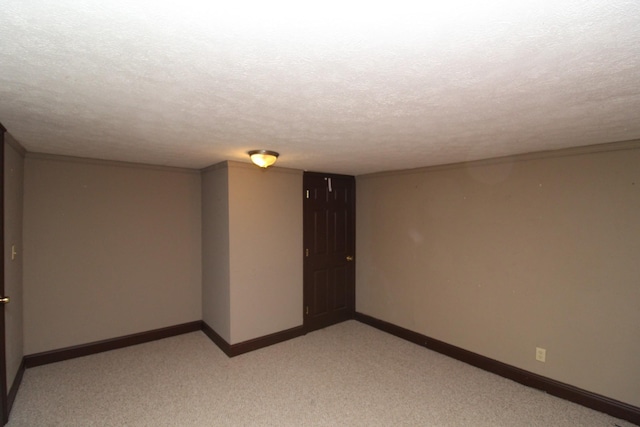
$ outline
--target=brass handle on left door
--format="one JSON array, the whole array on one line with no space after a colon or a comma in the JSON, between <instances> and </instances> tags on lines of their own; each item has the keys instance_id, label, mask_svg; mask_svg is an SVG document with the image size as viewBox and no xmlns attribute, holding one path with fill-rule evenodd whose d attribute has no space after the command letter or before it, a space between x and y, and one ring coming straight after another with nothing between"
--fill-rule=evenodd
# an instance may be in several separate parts
<instances>
[{"instance_id":1,"label":"brass handle on left door","mask_svg":"<svg viewBox=\"0 0 640 427\"><path fill-rule=\"evenodd\" d=\"M7 296L5 297L1 297L0 299L0 303L5 304L9 303L10 302L10 298Z\"/></svg>"},{"instance_id":2,"label":"brass handle on left door","mask_svg":"<svg viewBox=\"0 0 640 427\"><path fill-rule=\"evenodd\" d=\"M346 260L349 261L353 261L354 257L353 259L353 256L346 256Z\"/></svg>"}]
</instances>

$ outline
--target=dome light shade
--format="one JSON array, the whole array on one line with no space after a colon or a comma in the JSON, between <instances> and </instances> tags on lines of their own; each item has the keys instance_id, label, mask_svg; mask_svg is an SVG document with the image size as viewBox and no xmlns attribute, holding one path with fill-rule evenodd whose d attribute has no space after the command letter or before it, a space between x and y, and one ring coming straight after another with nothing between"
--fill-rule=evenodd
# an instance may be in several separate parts
<instances>
[{"instance_id":1,"label":"dome light shade","mask_svg":"<svg viewBox=\"0 0 640 427\"><path fill-rule=\"evenodd\" d=\"M260 150L253 150L248 152L252 162L256 165L263 168L267 168L275 163L279 155L279 153L272 151L262 149Z\"/></svg>"}]
</instances>

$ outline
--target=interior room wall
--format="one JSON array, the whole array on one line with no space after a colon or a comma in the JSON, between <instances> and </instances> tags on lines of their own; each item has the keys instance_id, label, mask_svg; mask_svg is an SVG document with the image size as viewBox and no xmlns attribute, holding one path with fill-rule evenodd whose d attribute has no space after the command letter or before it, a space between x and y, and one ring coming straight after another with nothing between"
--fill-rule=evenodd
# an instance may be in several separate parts
<instances>
[{"instance_id":1,"label":"interior room wall","mask_svg":"<svg viewBox=\"0 0 640 427\"><path fill-rule=\"evenodd\" d=\"M24 201L24 352L31 354L142 332L201 319L201 201L200 174L196 171L32 154L27 154L25 162Z\"/></svg>"},{"instance_id":2,"label":"interior room wall","mask_svg":"<svg viewBox=\"0 0 640 427\"><path fill-rule=\"evenodd\" d=\"M14 381L24 355L23 350L23 229L23 193L24 149L6 132L4 150L4 204L5 208L4 223L4 254L5 282L5 295L10 298L10 302L5 307L5 342L7 391L9 390ZM16 255L12 258L12 248L15 248Z\"/></svg>"},{"instance_id":3,"label":"interior room wall","mask_svg":"<svg viewBox=\"0 0 640 427\"><path fill-rule=\"evenodd\" d=\"M231 328L230 345L303 325L303 296L302 171L274 167L264 170L248 163L228 162L229 182L229 207Z\"/></svg>"},{"instance_id":4,"label":"interior room wall","mask_svg":"<svg viewBox=\"0 0 640 427\"><path fill-rule=\"evenodd\" d=\"M466 164L361 176L357 178L357 311L506 363L635 406L640 406L640 287L637 282L640 275L640 141ZM546 363L535 361L535 347L546 348Z\"/></svg>"},{"instance_id":5,"label":"interior room wall","mask_svg":"<svg viewBox=\"0 0 640 427\"><path fill-rule=\"evenodd\" d=\"M229 183L227 162L223 162L202 171L202 307L203 321L228 343L230 342L230 265L229 232Z\"/></svg>"}]
</instances>

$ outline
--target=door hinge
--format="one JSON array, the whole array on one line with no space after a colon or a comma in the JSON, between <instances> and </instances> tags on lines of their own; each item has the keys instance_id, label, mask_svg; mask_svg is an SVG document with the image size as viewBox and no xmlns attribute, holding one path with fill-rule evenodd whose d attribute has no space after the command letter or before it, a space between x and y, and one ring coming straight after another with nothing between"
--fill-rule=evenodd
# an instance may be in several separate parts
<instances>
[{"instance_id":1,"label":"door hinge","mask_svg":"<svg viewBox=\"0 0 640 427\"><path fill-rule=\"evenodd\" d=\"M309 250L307 247L305 250L305 256L308 257L309 257Z\"/></svg>"},{"instance_id":2,"label":"door hinge","mask_svg":"<svg viewBox=\"0 0 640 427\"><path fill-rule=\"evenodd\" d=\"M309 308L307 305L305 309L305 314L308 315L309 313Z\"/></svg>"},{"instance_id":3,"label":"door hinge","mask_svg":"<svg viewBox=\"0 0 640 427\"><path fill-rule=\"evenodd\" d=\"M306 193L306 198L309 199L310 197L310 192L307 188Z\"/></svg>"}]
</instances>

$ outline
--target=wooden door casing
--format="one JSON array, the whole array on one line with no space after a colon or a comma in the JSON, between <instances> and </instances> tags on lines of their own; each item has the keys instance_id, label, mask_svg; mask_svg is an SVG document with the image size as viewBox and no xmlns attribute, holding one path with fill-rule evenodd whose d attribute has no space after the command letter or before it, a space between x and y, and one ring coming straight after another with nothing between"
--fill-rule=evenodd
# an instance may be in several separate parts
<instances>
[{"instance_id":1,"label":"wooden door casing","mask_svg":"<svg viewBox=\"0 0 640 427\"><path fill-rule=\"evenodd\" d=\"M6 368L6 358L5 309L4 304L0 304L0 418L4 426L8 421L8 399L7 392L8 388L6 383L7 379ZM2 243L0 246L0 251L2 262L0 265L0 296L4 296L5 286L4 245L4 218L5 214L4 193L4 172L5 168L4 159L4 150L5 146L4 139L5 128L0 123L0 211L0 215L2 227L0 227L0 234Z\"/></svg>"}]
</instances>

